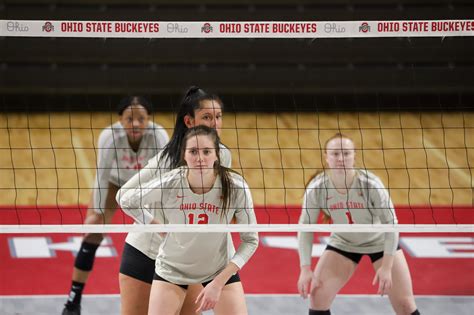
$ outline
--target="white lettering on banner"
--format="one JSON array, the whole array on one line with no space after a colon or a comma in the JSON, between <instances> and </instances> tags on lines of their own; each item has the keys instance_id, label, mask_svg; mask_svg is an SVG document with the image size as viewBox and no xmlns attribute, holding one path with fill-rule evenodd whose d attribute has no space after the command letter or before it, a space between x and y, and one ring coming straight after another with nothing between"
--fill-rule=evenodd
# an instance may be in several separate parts
<instances>
[{"instance_id":1,"label":"white lettering on banner","mask_svg":"<svg viewBox=\"0 0 474 315\"><path fill-rule=\"evenodd\" d=\"M16 258L51 258L56 257L56 251L70 251L75 256L79 249L82 241L82 237L70 237L67 242L57 243L53 243L50 237L10 237L8 241L11 257ZM96 257L114 257L118 255L110 237L105 237L96 253Z\"/></svg>"},{"instance_id":2,"label":"white lettering on banner","mask_svg":"<svg viewBox=\"0 0 474 315\"><path fill-rule=\"evenodd\" d=\"M474 238L468 237L400 237L400 245L413 257L426 258L474 258ZM297 238L293 236L268 236L260 238L264 246L276 248L297 250L298 246ZM320 257L329 241L329 237L319 237L320 243L313 244L312 251L312 257Z\"/></svg>"}]
</instances>

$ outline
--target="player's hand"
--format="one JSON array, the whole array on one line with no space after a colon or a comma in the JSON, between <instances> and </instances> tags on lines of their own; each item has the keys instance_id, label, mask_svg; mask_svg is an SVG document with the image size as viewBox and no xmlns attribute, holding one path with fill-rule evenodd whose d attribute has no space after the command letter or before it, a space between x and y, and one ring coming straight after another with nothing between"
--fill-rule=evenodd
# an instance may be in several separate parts
<instances>
[{"instance_id":1,"label":"player's hand","mask_svg":"<svg viewBox=\"0 0 474 315\"><path fill-rule=\"evenodd\" d=\"M310 292L310 287L312 279L313 274L310 268L310 266L302 266L301 269L298 281L297 283L298 291L301 297L305 299L308 295Z\"/></svg>"},{"instance_id":2,"label":"player's hand","mask_svg":"<svg viewBox=\"0 0 474 315\"><path fill-rule=\"evenodd\" d=\"M195 313L200 313L214 308L218 301L220 297L223 287L219 285L212 280L208 285L205 286L196 299L195 303L200 305L199 306Z\"/></svg>"},{"instance_id":3,"label":"player's hand","mask_svg":"<svg viewBox=\"0 0 474 315\"><path fill-rule=\"evenodd\" d=\"M391 269L385 268L382 265L377 271L373 280L372 285L376 285L378 281L379 285L378 291L377 293L383 296L383 295L388 293L391 288L392 284L392 282Z\"/></svg>"}]
</instances>

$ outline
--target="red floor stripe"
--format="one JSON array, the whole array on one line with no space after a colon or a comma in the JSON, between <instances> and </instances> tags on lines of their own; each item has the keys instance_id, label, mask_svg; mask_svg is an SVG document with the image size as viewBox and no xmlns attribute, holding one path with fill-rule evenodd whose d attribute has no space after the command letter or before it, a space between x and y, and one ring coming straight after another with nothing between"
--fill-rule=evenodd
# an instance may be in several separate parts
<instances>
[{"instance_id":1,"label":"red floor stripe","mask_svg":"<svg viewBox=\"0 0 474 315\"><path fill-rule=\"evenodd\" d=\"M4 235L0 236L0 268L1 272L0 287L0 295L45 294L67 294L74 257L70 251L55 250L56 258L12 258L9 242L13 237L31 237L35 235ZM474 279L472 275L474 268L474 258L424 258L414 257L405 250L413 280L415 294L430 295L474 295ZM245 288L247 293L296 293L296 283L299 271L297 251L293 249L281 249L268 247L261 244L258 251L241 273ZM80 223L84 214L84 208L65 207L57 208L45 208L19 207L15 209L5 207L0 209L0 224L38 224L40 217L43 224L65 224ZM92 275L84 293L95 294L109 294L118 293L118 284L117 277L120 257L125 236L121 234L111 234L113 244L118 256L110 258L97 258ZM417 223L453 223L472 224L474 209L467 207L458 207L454 209L447 207L426 208L420 207L396 207L400 223L411 223L414 218ZM340 293L353 294L366 294L375 293L376 289L371 284L374 273L368 260L364 258L353 278ZM298 207L287 208L271 207L266 209L256 207L259 223L296 223L299 213ZM473 240L474 233L453 233L449 234L405 234L401 237L416 236L442 237L449 236L468 237ZM65 243L72 235L60 234L38 235L50 238L53 243ZM114 219L115 223L131 222L119 211ZM294 233L261 233L260 238L272 235L294 236ZM458 251L472 252L473 250L460 248Z\"/></svg>"}]
</instances>

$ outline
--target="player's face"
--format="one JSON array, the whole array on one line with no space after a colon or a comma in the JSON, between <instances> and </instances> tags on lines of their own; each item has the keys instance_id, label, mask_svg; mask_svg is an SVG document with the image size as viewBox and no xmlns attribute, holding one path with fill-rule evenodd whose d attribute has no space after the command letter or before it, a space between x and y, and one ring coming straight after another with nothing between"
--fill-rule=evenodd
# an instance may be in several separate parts
<instances>
[{"instance_id":1,"label":"player's face","mask_svg":"<svg viewBox=\"0 0 474 315\"><path fill-rule=\"evenodd\" d=\"M214 143L211 137L206 135L200 135L191 137L187 140L185 153L184 158L188 166L191 170L199 172L205 174L212 173L214 164L217 160L216 150L214 146Z\"/></svg>"},{"instance_id":2,"label":"player's face","mask_svg":"<svg viewBox=\"0 0 474 315\"><path fill-rule=\"evenodd\" d=\"M223 113L220 105L217 101L211 100L204 100L200 102L200 108L196 110L195 109L194 118L190 117L188 128L194 127L196 126L203 125L207 126L216 130L219 136L220 136L222 125L222 119Z\"/></svg>"},{"instance_id":3,"label":"player's face","mask_svg":"<svg viewBox=\"0 0 474 315\"><path fill-rule=\"evenodd\" d=\"M326 149L326 161L330 169L350 169L354 167L355 163L355 153L354 146L353 142L349 139L345 138L338 138L331 139L327 144Z\"/></svg>"},{"instance_id":4,"label":"player's face","mask_svg":"<svg viewBox=\"0 0 474 315\"><path fill-rule=\"evenodd\" d=\"M125 109L120 117L120 121L122 125L126 131L128 137L131 142L135 142L140 141L145 131L148 126L149 120L149 116L146 109L141 105L131 105Z\"/></svg>"}]
</instances>

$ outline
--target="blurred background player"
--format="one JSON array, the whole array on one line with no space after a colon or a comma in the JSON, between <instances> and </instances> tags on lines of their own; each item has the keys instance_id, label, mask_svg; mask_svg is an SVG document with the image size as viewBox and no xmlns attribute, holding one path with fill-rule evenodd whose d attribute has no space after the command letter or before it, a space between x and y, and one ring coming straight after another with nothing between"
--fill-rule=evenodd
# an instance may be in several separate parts
<instances>
[{"instance_id":1,"label":"blurred background player","mask_svg":"<svg viewBox=\"0 0 474 315\"><path fill-rule=\"evenodd\" d=\"M115 200L115 196L119 188L145 165L149 159L159 153L168 141L169 137L163 127L150 121L150 115L152 111L152 105L143 96L131 96L122 99L118 105L117 110L119 117L119 121L104 129L99 136L98 145L98 156L96 178L94 185L92 200L89 205L85 224L109 224L118 206ZM72 277L72 284L68 299L62 313L64 315L80 314L80 306L83 289L93 266L96 251L103 239L103 234L91 233L85 235L80 248L76 256Z\"/></svg>"},{"instance_id":2,"label":"blurred background player","mask_svg":"<svg viewBox=\"0 0 474 315\"><path fill-rule=\"evenodd\" d=\"M331 234L329 243L318 262L314 272L311 271L311 256L314 234L310 232L299 232L300 277L297 284L300 295L305 298L310 294L310 315L330 314L330 307L337 294L351 277L363 255L368 255L376 272L373 282L374 285L378 283L378 294L387 294L396 314L419 314L414 299L410 273L403 253L398 246L398 232L375 233L348 232ZM355 147L351 138L337 133L325 143L325 159L328 169L314 177L307 186L299 222L303 224L316 223L322 209L325 220L335 224L397 224L397 220L392 202L388 192L379 178L368 171L355 168Z\"/></svg>"}]
</instances>

